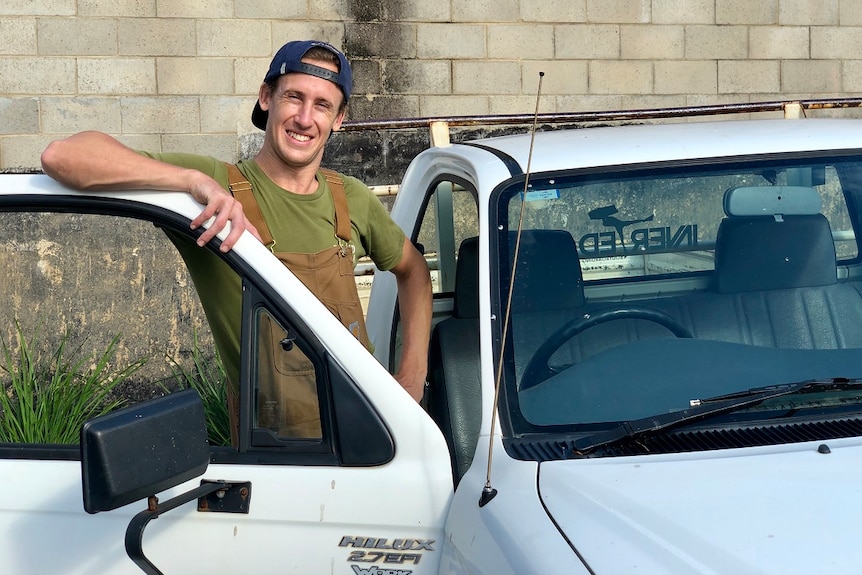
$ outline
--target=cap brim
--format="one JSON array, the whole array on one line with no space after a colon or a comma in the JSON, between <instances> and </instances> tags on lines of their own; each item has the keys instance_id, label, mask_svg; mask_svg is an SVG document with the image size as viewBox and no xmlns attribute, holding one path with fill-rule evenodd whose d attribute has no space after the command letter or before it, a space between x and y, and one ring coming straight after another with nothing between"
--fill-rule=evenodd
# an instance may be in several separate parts
<instances>
[{"instance_id":1,"label":"cap brim","mask_svg":"<svg viewBox=\"0 0 862 575\"><path fill-rule=\"evenodd\" d=\"M259 101L256 103L251 116L251 120L254 126L261 130L265 131L268 118L268 112L261 109Z\"/></svg>"}]
</instances>

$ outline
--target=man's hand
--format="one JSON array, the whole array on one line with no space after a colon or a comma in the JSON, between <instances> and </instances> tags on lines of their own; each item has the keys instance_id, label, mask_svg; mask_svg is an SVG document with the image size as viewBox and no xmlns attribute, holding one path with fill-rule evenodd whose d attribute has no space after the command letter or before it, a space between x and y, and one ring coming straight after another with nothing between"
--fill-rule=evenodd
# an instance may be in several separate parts
<instances>
[{"instance_id":1,"label":"man's hand","mask_svg":"<svg viewBox=\"0 0 862 575\"><path fill-rule=\"evenodd\" d=\"M406 373L400 370L395 376L396 379L415 401L420 402L422 399L425 391L426 379L426 370L424 369L418 373L416 372Z\"/></svg>"},{"instance_id":2,"label":"man's hand","mask_svg":"<svg viewBox=\"0 0 862 575\"><path fill-rule=\"evenodd\" d=\"M197 229L211 218L215 218L209 228L203 231L197 241L198 246L204 246L220 232L230 222L231 226L229 234L221 243L220 251L227 252L235 245L244 230L249 230L258 240L262 240L257 230L245 217L242 206L232 195L221 187L216 181L197 171L189 188L190 195L197 201L205 205L204 209L191 223L191 229Z\"/></svg>"}]
</instances>

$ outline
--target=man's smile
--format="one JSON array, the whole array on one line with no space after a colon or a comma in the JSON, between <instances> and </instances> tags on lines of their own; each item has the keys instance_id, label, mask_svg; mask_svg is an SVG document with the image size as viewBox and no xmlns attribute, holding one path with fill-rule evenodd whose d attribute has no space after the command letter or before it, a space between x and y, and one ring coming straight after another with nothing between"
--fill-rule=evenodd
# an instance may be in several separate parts
<instances>
[{"instance_id":1,"label":"man's smile","mask_svg":"<svg viewBox=\"0 0 862 575\"><path fill-rule=\"evenodd\" d=\"M306 142L312 140L311 136L306 135L291 131L288 130L287 133L290 137L301 142Z\"/></svg>"}]
</instances>

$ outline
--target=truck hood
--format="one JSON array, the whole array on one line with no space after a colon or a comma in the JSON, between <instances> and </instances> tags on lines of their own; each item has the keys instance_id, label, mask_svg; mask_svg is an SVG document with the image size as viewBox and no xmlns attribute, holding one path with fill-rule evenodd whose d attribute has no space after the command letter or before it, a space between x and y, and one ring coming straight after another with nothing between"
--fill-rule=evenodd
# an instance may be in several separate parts
<instances>
[{"instance_id":1,"label":"truck hood","mask_svg":"<svg viewBox=\"0 0 862 575\"><path fill-rule=\"evenodd\" d=\"M824 442L697 453L551 462L540 464L538 490L547 512L584 562L598 575L628 573L722 573L727 574L858 573L862 562L862 477L862 444L858 438L825 442L829 449L817 450Z\"/></svg>"}]
</instances>

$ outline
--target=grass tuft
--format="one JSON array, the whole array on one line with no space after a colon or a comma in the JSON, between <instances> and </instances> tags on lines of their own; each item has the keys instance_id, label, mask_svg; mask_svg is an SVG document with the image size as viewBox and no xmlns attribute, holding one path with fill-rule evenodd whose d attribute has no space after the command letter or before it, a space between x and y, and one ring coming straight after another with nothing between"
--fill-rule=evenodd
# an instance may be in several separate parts
<instances>
[{"instance_id":1,"label":"grass tuft","mask_svg":"<svg viewBox=\"0 0 862 575\"><path fill-rule=\"evenodd\" d=\"M80 427L87 420L107 413L125 404L124 400L111 398L110 392L147 362L146 358L140 359L121 369L111 369L110 365L115 353L120 335L115 336L103 353L87 355L82 352L82 345L70 351L68 330L64 335L56 349L52 351L41 349L39 328L29 339L24 332L16 319L17 352L2 341L4 364L0 368L4 374L0 396L0 442L64 444L75 444L79 442Z\"/></svg>"},{"instance_id":2,"label":"grass tuft","mask_svg":"<svg viewBox=\"0 0 862 575\"><path fill-rule=\"evenodd\" d=\"M222 446L231 445L230 426L227 397L227 376L222 362L216 350L214 357L204 355L200 348L197 332L195 332L192 353L192 366L187 369L171 358L169 358L174 379L182 389L190 387L197 390L203 402L207 424L209 445Z\"/></svg>"}]
</instances>

